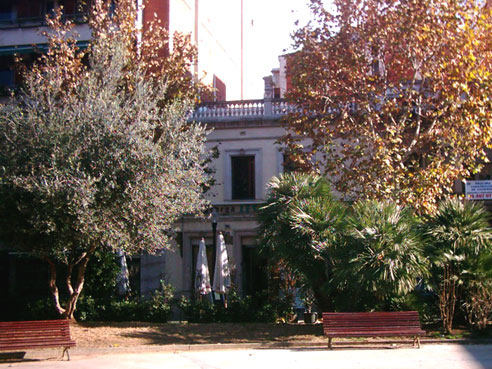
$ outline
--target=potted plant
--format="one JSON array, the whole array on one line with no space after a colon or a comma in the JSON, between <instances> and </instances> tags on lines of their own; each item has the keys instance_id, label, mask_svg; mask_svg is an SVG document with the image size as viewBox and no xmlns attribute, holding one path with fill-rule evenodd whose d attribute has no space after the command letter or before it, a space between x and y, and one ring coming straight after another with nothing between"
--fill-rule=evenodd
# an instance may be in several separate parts
<instances>
[{"instance_id":1,"label":"potted plant","mask_svg":"<svg viewBox=\"0 0 492 369\"><path fill-rule=\"evenodd\" d=\"M315 302L313 291L309 287L305 286L301 289L303 290L303 295L302 300L304 304L305 309L304 316L304 322L307 324L311 324L316 323L317 319L317 313L313 309Z\"/></svg>"}]
</instances>

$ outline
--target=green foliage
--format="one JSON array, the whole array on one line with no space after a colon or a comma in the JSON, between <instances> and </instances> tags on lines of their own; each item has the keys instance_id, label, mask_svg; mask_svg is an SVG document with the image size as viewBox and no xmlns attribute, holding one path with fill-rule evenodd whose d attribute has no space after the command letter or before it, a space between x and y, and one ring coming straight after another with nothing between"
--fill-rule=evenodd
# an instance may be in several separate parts
<instances>
[{"instance_id":1,"label":"green foliage","mask_svg":"<svg viewBox=\"0 0 492 369\"><path fill-rule=\"evenodd\" d=\"M467 201L463 201L458 198L450 198L440 203L438 210L435 215L423 217L427 222L425 226L429 240L427 250L427 254L431 257L434 264L440 266L453 262L461 262L476 256L477 257L486 251L490 252L492 234L489 223L490 215L481 203Z\"/></svg>"},{"instance_id":2,"label":"green foliage","mask_svg":"<svg viewBox=\"0 0 492 369\"><path fill-rule=\"evenodd\" d=\"M192 323L200 322L201 323L209 323L215 321L215 310L214 305L212 305L210 301L205 301L205 299L190 299L182 296L178 303L178 307L183 311L185 315L187 320Z\"/></svg>"},{"instance_id":3,"label":"green foliage","mask_svg":"<svg viewBox=\"0 0 492 369\"><path fill-rule=\"evenodd\" d=\"M308 280L320 308L324 309L328 308L331 302L327 299L331 269L331 255L333 247L343 241L339 238L346 225L346 208L341 202L334 200L327 179L321 176L306 174L291 173L272 178L269 184L269 196L265 205L258 210L259 232L259 242L263 252L278 260L283 260L289 268L295 270Z\"/></svg>"},{"instance_id":4,"label":"green foliage","mask_svg":"<svg viewBox=\"0 0 492 369\"><path fill-rule=\"evenodd\" d=\"M171 306L174 302L175 296L174 298L175 291L171 284L167 284L161 280L161 288L155 291L153 295L149 300L149 306L148 321L157 322L166 322L171 312Z\"/></svg>"},{"instance_id":5,"label":"green foliage","mask_svg":"<svg viewBox=\"0 0 492 369\"><path fill-rule=\"evenodd\" d=\"M100 297L96 298L91 296L85 295L80 298L75 316L79 321L131 321L154 322L166 322L171 314L171 308L174 303L174 288L161 280L161 288L155 291L150 298L146 298L134 296L124 299L112 296L108 298Z\"/></svg>"},{"instance_id":6,"label":"green foliage","mask_svg":"<svg viewBox=\"0 0 492 369\"><path fill-rule=\"evenodd\" d=\"M480 257L479 264L479 268L480 272L484 273L484 275L488 278L492 278L492 252L486 253L488 252L484 252Z\"/></svg>"},{"instance_id":7,"label":"green foliage","mask_svg":"<svg viewBox=\"0 0 492 369\"><path fill-rule=\"evenodd\" d=\"M393 297L389 300L388 307L388 311L418 311L421 323L425 326L431 328L437 327L440 323L440 314L437 302L437 296L429 291L418 288L416 290L402 296L397 296Z\"/></svg>"},{"instance_id":8,"label":"green foliage","mask_svg":"<svg viewBox=\"0 0 492 369\"><path fill-rule=\"evenodd\" d=\"M259 212L260 232L260 246L274 259L281 260L300 274L306 288L312 290L318 307L324 311L342 310L347 311L389 309L392 299L412 291L418 279L427 276L427 264L423 257L422 243L416 231L413 213L409 210L388 202L368 201L357 202L350 207L333 198L327 178L310 174L285 174L270 182L270 194L266 204Z\"/></svg>"},{"instance_id":9,"label":"green foliage","mask_svg":"<svg viewBox=\"0 0 492 369\"><path fill-rule=\"evenodd\" d=\"M90 24L96 37L90 41L89 52L82 52L77 48L70 23L63 21L61 11L56 11L54 17L47 20L51 31L46 33L49 51L23 75L25 83L19 94L0 107L0 238L8 243L10 247L22 249L47 261L51 265L50 285L57 311L63 316L71 317L84 284L84 278L89 259L97 249L114 250L119 248L129 253L144 251L151 253L168 246L175 222L182 214L200 214L208 204L203 195L203 187L209 179L202 167L208 156L204 147L206 130L199 124L189 124L186 119L192 107L190 99L181 100L175 97L194 95L191 91L169 93L175 75L152 73L148 61L140 60L135 50L133 13L125 13L125 5L131 7L134 1L117 2L115 17L108 21L107 10L100 1L95 1L96 9ZM66 288L69 293L66 306L61 306L54 267L58 263L66 264L69 275Z\"/></svg>"},{"instance_id":10,"label":"green foliage","mask_svg":"<svg viewBox=\"0 0 492 369\"><path fill-rule=\"evenodd\" d=\"M480 334L486 333L488 322L492 320L492 254L490 249L481 251L477 259L472 260L472 265L468 274L463 290L463 295L461 301L461 306L466 316L467 321L472 328Z\"/></svg>"},{"instance_id":11,"label":"green foliage","mask_svg":"<svg viewBox=\"0 0 492 369\"><path fill-rule=\"evenodd\" d=\"M36 253L66 262L76 248L79 252L89 250L94 244L134 251L144 249L151 251L166 245L173 221L183 213L194 213L203 207L201 184L204 180L201 164L205 131L198 125L189 126L185 120L190 107L187 103L175 101L164 108L159 108L150 96L159 92L165 94L165 83L151 85L142 73L134 75L133 94L121 94L121 72L128 60L123 47L114 40L114 44L108 45L101 41L94 45L90 59L91 68L80 75L76 93L68 96L61 102L56 102L57 90L52 91L46 87L47 80L57 81L56 75L30 76L23 96L0 108L0 130L2 179L0 190L11 213L8 217L2 212L2 224L16 242ZM154 143L152 137L157 121L164 130L158 143ZM32 242L34 237L39 237L39 242Z\"/></svg>"},{"instance_id":12,"label":"green foliage","mask_svg":"<svg viewBox=\"0 0 492 369\"><path fill-rule=\"evenodd\" d=\"M303 303L304 307L308 313L312 312L314 307L316 303L313 292L307 281L303 281L298 291L300 298Z\"/></svg>"},{"instance_id":13,"label":"green foliage","mask_svg":"<svg viewBox=\"0 0 492 369\"><path fill-rule=\"evenodd\" d=\"M492 278L486 278L484 279L472 279L467 281L464 293L465 296L463 301L462 306L466 314L467 320L473 330L483 331L487 329L488 323L492 318Z\"/></svg>"},{"instance_id":14,"label":"green foliage","mask_svg":"<svg viewBox=\"0 0 492 369\"><path fill-rule=\"evenodd\" d=\"M403 296L414 290L418 278L425 278L428 274L428 267L427 262L423 255L423 248L422 241L417 232L414 214L409 208L403 208L393 203L373 200L366 200L355 203L352 207L346 237L346 243L341 247L337 248L336 264L333 278L339 289L350 296L348 299L353 306L365 310L371 309L386 310L390 308L390 302L399 296Z\"/></svg>"},{"instance_id":15,"label":"green foliage","mask_svg":"<svg viewBox=\"0 0 492 369\"><path fill-rule=\"evenodd\" d=\"M112 252L108 252L104 250L96 250L87 268L83 294L89 296L96 298L109 298L115 295L117 283L117 277L120 271L120 267L117 262L116 255Z\"/></svg>"},{"instance_id":16,"label":"green foliage","mask_svg":"<svg viewBox=\"0 0 492 369\"><path fill-rule=\"evenodd\" d=\"M431 281L432 287L439 296L439 303L444 333L449 334L452 330L456 304L465 292L468 294L466 305L470 308L467 312L471 313L472 299L480 298L487 285L482 285L488 278L486 274L480 271L480 261L485 255L489 255L492 247L492 230L489 225L490 215L483 205L475 202L463 201L457 198L452 198L442 202L434 215L425 217L426 222L424 228L427 238L426 253L430 260L432 265L431 271L432 275ZM483 317L478 319L483 321Z\"/></svg>"},{"instance_id":17,"label":"green foliage","mask_svg":"<svg viewBox=\"0 0 492 369\"><path fill-rule=\"evenodd\" d=\"M229 322L274 322L288 319L292 312L291 304L287 301L279 297L271 295L265 291L255 296L250 296L242 297L233 289L228 295L228 306L226 309L222 303L212 304L208 299L190 299L183 297L178 301L178 305L185 314L187 321L194 323Z\"/></svg>"}]
</instances>

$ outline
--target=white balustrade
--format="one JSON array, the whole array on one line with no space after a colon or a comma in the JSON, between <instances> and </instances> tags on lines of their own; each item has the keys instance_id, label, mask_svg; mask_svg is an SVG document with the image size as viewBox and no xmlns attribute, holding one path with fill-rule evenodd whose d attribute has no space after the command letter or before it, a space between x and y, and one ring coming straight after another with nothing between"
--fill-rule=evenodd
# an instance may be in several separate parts
<instances>
[{"instance_id":1,"label":"white balustrade","mask_svg":"<svg viewBox=\"0 0 492 369\"><path fill-rule=\"evenodd\" d=\"M273 100L269 99L261 100L246 100L238 101L210 102L204 103L198 106L192 115L192 120L208 120L220 118L225 118L260 117L269 115L271 117L277 117L285 115L291 112L300 110L283 99L277 99ZM272 112L269 114L266 112Z\"/></svg>"}]
</instances>

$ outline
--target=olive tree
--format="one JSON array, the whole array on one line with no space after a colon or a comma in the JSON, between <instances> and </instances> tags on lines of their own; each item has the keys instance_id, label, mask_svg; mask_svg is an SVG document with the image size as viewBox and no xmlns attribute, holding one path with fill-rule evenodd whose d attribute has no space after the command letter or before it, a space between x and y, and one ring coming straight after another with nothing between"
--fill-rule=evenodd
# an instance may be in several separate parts
<instances>
[{"instance_id":1,"label":"olive tree","mask_svg":"<svg viewBox=\"0 0 492 369\"><path fill-rule=\"evenodd\" d=\"M202 186L208 178L203 170L205 129L198 124L187 124L187 117L192 107L189 102L190 92L179 93L168 90L177 86L173 81L173 73L149 68L148 57L139 56L131 32L123 32L136 24L132 21L133 1L119 1L110 23L107 18L109 8L101 1L95 1L91 22L94 36L85 52L77 49L71 24L63 21L60 9L49 21L50 29L47 33L49 50L32 68L24 72L24 87L8 102L0 107L0 237L11 246L33 254L46 261L50 267L49 285L56 309L62 317L73 318L77 300L83 288L85 271L92 255L97 249L110 250L121 249L130 253L144 251L153 253L168 246L175 220L184 214L199 214L207 204L202 195ZM68 295L66 302L59 295L56 267L61 262L67 269L65 284Z\"/></svg>"}]
</instances>

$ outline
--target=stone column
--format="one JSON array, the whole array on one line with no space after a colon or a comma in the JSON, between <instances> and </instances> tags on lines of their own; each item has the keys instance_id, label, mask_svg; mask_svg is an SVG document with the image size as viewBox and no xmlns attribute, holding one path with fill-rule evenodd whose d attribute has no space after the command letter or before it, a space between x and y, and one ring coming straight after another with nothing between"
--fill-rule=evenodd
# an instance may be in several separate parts
<instances>
[{"instance_id":1,"label":"stone column","mask_svg":"<svg viewBox=\"0 0 492 369\"><path fill-rule=\"evenodd\" d=\"M273 84L273 78L272 76L268 76L263 78L264 80L264 115L267 116L271 116L272 114L272 101L274 89Z\"/></svg>"}]
</instances>

